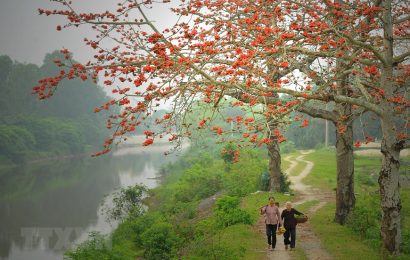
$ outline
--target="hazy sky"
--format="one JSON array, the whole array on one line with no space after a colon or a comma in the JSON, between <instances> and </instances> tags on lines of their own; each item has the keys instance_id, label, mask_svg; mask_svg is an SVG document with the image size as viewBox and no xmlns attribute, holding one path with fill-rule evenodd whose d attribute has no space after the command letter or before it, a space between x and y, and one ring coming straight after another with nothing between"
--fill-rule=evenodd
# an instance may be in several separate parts
<instances>
[{"instance_id":1,"label":"hazy sky","mask_svg":"<svg viewBox=\"0 0 410 260\"><path fill-rule=\"evenodd\" d=\"M56 26L63 23L64 19L56 16L43 16L38 15L37 8L51 9L58 8L62 5L48 0L0 0L0 55L9 55L13 60L41 65L45 54L57 49L66 48L74 52L74 59L84 62L90 58L91 52L89 47L85 46L83 40L86 36L91 34L91 30L85 28L88 26L77 29L65 29L60 32L56 31ZM117 10L116 3L121 2L118 0L73 0L74 7L86 12L112 10ZM157 6L152 10L146 13L161 27L165 27L166 24L173 24L176 20L175 16L169 11L170 4Z\"/></svg>"}]
</instances>

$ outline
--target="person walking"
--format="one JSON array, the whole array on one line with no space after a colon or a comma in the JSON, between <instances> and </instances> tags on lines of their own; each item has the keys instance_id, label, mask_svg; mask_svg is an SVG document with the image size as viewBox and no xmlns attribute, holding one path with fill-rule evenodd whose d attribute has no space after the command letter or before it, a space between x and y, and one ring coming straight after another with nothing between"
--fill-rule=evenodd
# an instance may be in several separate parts
<instances>
[{"instance_id":1,"label":"person walking","mask_svg":"<svg viewBox=\"0 0 410 260\"><path fill-rule=\"evenodd\" d=\"M269 197L269 201L268 205L261 207L261 215L265 214L266 233L267 237L268 247L270 250L274 250L276 245L276 233L277 229L281 224L281 219L279 209L275 204L275 200L274 197Z\"/></svg>"},{"instance_id":2,"label":"person walking","mask_svg":"<svg viewBox=\"0 0 410 260\"><path fill-rule=\"evenodd\" d=\"M289 244L292 251L295 248L296 240L296 228L297 222L295 216L296 215L305 215L292 207L292 203L288 201L287 203L286 201L286 208L282 211L281 216L281 218L284 224L284 227L286 230L284 234L284 240L285 248L287 251Z\"/></svg>"}]
</instances>

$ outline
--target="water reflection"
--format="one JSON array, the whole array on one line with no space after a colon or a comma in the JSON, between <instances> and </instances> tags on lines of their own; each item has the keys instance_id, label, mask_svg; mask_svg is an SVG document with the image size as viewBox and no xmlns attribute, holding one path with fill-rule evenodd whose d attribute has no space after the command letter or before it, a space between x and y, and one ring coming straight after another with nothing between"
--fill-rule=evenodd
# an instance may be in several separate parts
<instances>
[{"instance_id":1,"label":"water reflection","mask_svg":"<svg viewBox=\"0 0 410 260\"><path fill-rule=\"evenodd\" d=\"M51 163L39 163L19 168L7 169L0 169L0 259L61 259L63 253L68 245L84 240L88 236L88 232L94 230L109 232L112 228L104 219L99 210L104 196L120 186L126 186L138 183L143 183L149 187L154 187L158 184L155 176L162 164L174 160L175 156L164 157L162 149L157 149L153 151L135 152L139 149L129 149L125 151L119 151L111 156L92 159L88 158L62 161L55 161ZM33 234L37 234L37 238L33 240Z\"/></svg>"}]
</instances>

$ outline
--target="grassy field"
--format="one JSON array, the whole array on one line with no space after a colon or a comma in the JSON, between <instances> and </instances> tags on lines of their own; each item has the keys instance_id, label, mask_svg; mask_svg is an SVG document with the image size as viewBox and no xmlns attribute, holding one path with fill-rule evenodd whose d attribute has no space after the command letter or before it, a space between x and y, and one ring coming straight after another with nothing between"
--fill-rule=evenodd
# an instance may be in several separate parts
<instances>
[{"instance_id":1,"label":"grassy field","mask_svg":"<svg viewBox=\"0 0 410 260\"><path fill-rule=\"evenodd\" d=\"M325 248L336 259L382 259L379 249L355 233L349 224L341 226L333 222L335 208L335 204L332 202L323 207L310 217L310 222L314 231L320 238ZM217 246L212 250L230 252L235 254L232 259L266 259L266 245L265 236L261 235L255 226L251 226L242 224L238 224L228 227L220 232L211 239ZM304 159L314 161L315 165L312 172L305 180L306 183L313 186L326 191L333 190L336 186L336 166L334 150L318 150L306 156ZM377 175L380 164L380 158L356 157L355 164L356 171L355 180L358 201L362 201L362 194L377 191ZM259 211L260 207L267 204L268 197L273 195L282 206L288 200L292 201L295 197L277 193L259 192L242 197L241 208L250 213L254 224L260 216ZM410 228L410 189L402 189L403 215L403 229ZM295 208L302 212L307 212L309 208L314 206L320 201L316 200L312 200L296 206ZM297 250L291 253L292 258L298 260L303 260L307 258L302 249L298 248ZM294 174L298 173L305 167L305 163L300 163L294 170ZM282 166L283 170L289 167L290 163L283 159ZM301 154L297 152L292 154L284 155L283 158L290 155L294 159ZM399 259L410 259L405 255ZM278 236L278 242L281 246L281 238ZM222 259L231 259L228 255ZM192 259L196 259L194 255L191 255Z\"/></svg>"},{"instance_id":2,"label":"grassy field","mask_svg":"<svg viewBox=\"0 0 410 260\"><path fill-rule=\"evenodd\" d=\"M373 242L368 241L357 233L355 233L349 223L343 226L333 223L335 207L335 203L330 203L316 212L311 218L311 222L313 230L320 238L324 246L335 259L382 259L380 251L380 243L377 247ZM378 196L372 195L377 193L378 187L377 180L381 159L372 157L355 156L355 190L357 194L357 205L363 205L363 201L370 196L376 206L373 210L378 213ZM306 156L305 158L314 162L315 164L311 174L305 179L305 183L309 184L322 190L333 190L336 186L336 164L334 152L329 152L329 150L319 150ZM402 207L403 232L408 232L410 229L410 188L406 187L402 187L401 191ZM410 259L410 255L403 255L399 259Z\"/></svg>"},{"instance_id":3,"label":"grassy field","mask_svg":"<svg viewBox=\"0 0 410 260\"><path fill-rule=\"evenodd\" d=\"M293 159L299 155L301 154L298 152L291 152L293 153L283 154L282 156L281 167L283 171L286 171L289 167L290 166L290 162L284 159L287 157L291 157L289 158Z\"/></svg>"},{"instance_id":4,"label":"grassy field","mask_svg":"<svg viewBox=\"0 0 410 260\"><path fill-rule=\"evenodd\" d=\"M298 175L306 166L306 163L302 162L298 162L298 163L295 167L290 174L292 176ZM300 153L296 155L291 159L296 159L297 157L301 155L301 153Z\"/></svg>"},{"instance_id":5,"label":"grassy field","mask_svg":"<svg viewBox=\"0 0 410 260\"><path fill-rule=\"evenodd\" d=\"M320 202L317 200L311 200L309 201L308 201L302 204L295 206L296 209L301 212L306 214L307 211L314 206Z\"/></svg>"},{"instance_id":6,"label":"grassy field","mask_svg":"<svg viewBox=\"0 0 410 260\"><path fill-rule=\"evenodd\" d=\"M305 160L313 161L315 164L311 174L310 174L303 180L305 184L311 185L311 186L319 188L322 190L332 190L336 188L336 163L335 159L336 159L334 150L321 149L323 150L318 150L305 156Z\"/></svg>"},{"instance_id":7,"label":"grassy field","mask_svg":"<svg viewBox=\"0 0 410 260\"><path fill-rule=\"evenodd\" d=\"M310 221L312 228L316 234L321 240L324 247L334 259L355 259L359 260L364 259L380 259L378 252L363 243L357 235L350 229L348 227L339 225L333 222L335 206L334 204L328 204L311 217Z\"/></svg>"}]
</instances>

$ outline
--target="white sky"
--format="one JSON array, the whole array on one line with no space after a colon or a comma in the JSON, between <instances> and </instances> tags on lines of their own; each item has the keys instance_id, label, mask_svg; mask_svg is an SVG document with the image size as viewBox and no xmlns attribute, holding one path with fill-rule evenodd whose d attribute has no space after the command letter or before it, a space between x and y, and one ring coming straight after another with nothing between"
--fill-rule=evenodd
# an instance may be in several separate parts
<instances>
[{"instance_id":1,"label":"white sky","mask_svg":"<svg viewBox=\"0 0 410 260\"><path fill-rule=\"evenodd\" d=\"M12 59L20 62L33 63L41 65L45 54L64 47L74 52L74 59L83 62L89 60L94 53L90 51L90 48L84 44L83 39L92 33L86 26L79 29L65 29L60 32L56 31L56 26L63 23L64 19L56 16L43 16L38 15L37 8L50 9L58 9L63 5L47 0L0 0L0 55L9 55ZM119 0L73 0L74 6L82 11L91 12L110 10L116 10ZM156 4L152 10L147 11L147 15L161 28L174 23L176 18L169 9L170 4Z\"/></svg>"}]
</instances>

